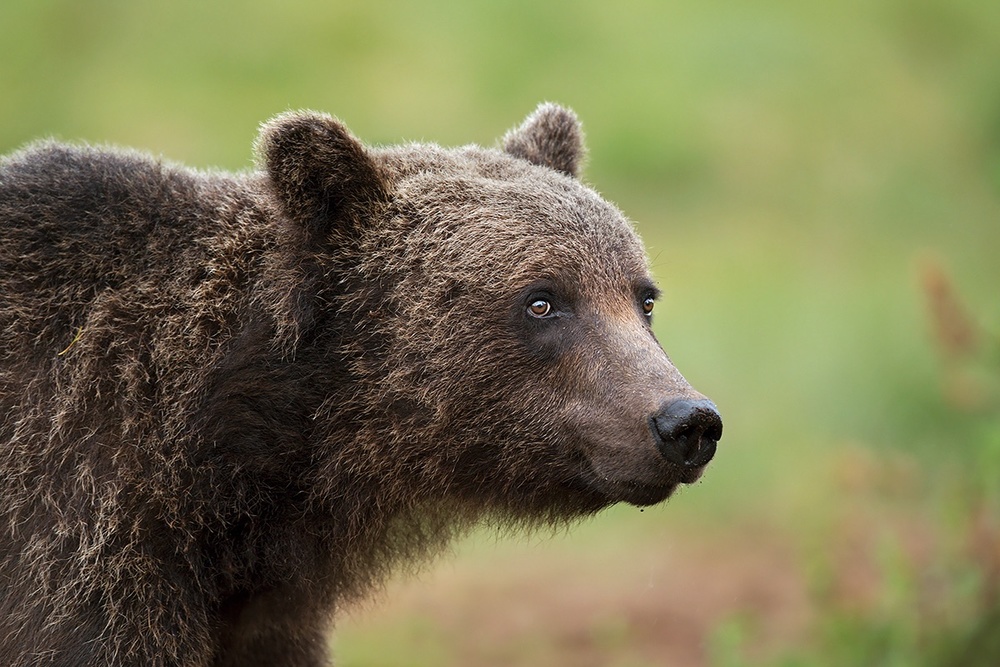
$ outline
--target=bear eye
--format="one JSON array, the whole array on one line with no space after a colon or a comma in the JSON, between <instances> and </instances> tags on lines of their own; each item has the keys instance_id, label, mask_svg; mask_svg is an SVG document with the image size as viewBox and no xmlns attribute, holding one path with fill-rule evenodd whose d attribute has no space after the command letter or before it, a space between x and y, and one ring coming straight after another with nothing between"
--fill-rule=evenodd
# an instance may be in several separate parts
<instances>
[{"instance_id":1,"label":"bear eye","mask_svg":"<svg viewBox=\"0 0 1000 667\"><path fill-rule=\"evenodd\" d=\"M533 317L538 318L544 318L551 315L553 309L551 304L548 300L542 299L534 299L527 308L529 314Z\"/></svg>"},{"instance_id":2,"label":"bear eye","mask_svg":"<svg viewBox=\"0 0 1000 667\"><path fill-rule=\"evenodd\" d=\"M648 316L652 314L655 304L654 298L650 296L645 298L642 303L642 309L644 314Z\"/></svg>"}]
</instances>

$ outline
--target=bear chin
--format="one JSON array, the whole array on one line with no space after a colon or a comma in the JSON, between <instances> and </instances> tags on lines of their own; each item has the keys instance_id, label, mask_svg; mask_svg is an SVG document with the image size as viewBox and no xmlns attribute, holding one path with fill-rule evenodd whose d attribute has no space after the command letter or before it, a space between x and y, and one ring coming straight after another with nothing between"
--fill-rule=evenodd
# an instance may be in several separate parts
<instances>
[{"instance_id":1,"label":"bear chin","mask_svg":"<svg viewBox=\"0 0 1000 667\"><path fill-rule=\"evenodd\" d=\"M623 502L638 507L646 507L658 504L668 499L679 487L697 482L703 474L705 466L699 468L678 470L668 477L658 481L622 480L612 479L590 471L580 481L580 491L586 494L599 496L604 499L604 507Z\"/></svg>"}]
</instances>

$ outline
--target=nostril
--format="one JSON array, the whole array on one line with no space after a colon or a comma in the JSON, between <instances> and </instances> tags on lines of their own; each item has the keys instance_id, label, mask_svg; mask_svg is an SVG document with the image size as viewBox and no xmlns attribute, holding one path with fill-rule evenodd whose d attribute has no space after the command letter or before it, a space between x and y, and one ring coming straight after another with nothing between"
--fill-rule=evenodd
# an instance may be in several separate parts
<instances>
[{"instance_id":1,"label":"nostril","mask_svg":"<svg viewBox=\"0 0 1000 667\"><path fill-rule=\"evenodd\" d=\"M717 411L713 408L710 413L705 414L705 430L703 431L702 438L718 442L722 436L723 426L721 417Z\"/></svg>"},{"instance_id":2,"label":"nostril","mask_svg":"<svg viewBox=\"0 0 1000 667\"><path fill-rule=\"evenodd\" d=\"M650 424L659 450L666 459L676 464L688 467L699 467L708 463L714 455L717 441L721 439L723 427L721 417L712 402L707 400L678 399L664 404L659 411L650 418Z\"/></svg>"}]
</instances>

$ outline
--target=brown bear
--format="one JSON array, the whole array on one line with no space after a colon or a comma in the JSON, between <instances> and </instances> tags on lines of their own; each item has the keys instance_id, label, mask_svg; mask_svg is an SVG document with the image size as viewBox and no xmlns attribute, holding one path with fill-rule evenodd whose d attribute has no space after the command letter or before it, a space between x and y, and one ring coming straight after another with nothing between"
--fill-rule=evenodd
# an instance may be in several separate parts
<instances>
[{"instance_id":1,"label":"brown bear","mask_svg":"<svg viewBox=\"0 0 1000 667\"><path fill-rule=\"evenodd\" d=\"M374 586L392 566L413 562L479 520L508 526L560 523L623 501L639 506L662 502L679 485L696 481L714 453L723 428L715 407L684 380L655 341L649 322L657 295L638 236L622 214L577 178L584 150L579 122L570 110L544 104L495 149L417 144L380 148L364 146L331 116L296 111L266 123L255 146L260 169L239 174L194 171L124 150L39 143L0 161L0 644L2 666L116 666L329 665L325 636L335 609Z\"/></svg>"}]
</instances>

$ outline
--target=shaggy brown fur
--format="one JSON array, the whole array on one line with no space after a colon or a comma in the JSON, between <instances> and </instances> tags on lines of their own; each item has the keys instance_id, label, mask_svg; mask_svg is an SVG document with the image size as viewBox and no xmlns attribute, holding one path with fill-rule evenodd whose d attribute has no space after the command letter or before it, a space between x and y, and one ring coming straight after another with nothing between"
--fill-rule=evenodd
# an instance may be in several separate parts
<instances>
[{"instance_id":1,"label":"shaggy brown fur","mask_svg":"<svg viewBox=\"0 0 1000 667\"><path fill-rule=\"evenodd\" d=\"M412 145L378 149L365 147L329 116L291 112L264 125L257 147L261 170L239 175L190 171L133 152L41 142L0 161L0 622L0 664L7 666L326 665L325 632L336 607L377 583L391 565L417 559L478 519L509 523L564 521L618 502L653 503L698 477L722 430L718 418L674 369L653 338L646 315L654 293L639 240L621 213L575 179L583 152L579 125L570 111L544 104L496 150ZM662 408L677 398L702 406L679 417ZM694 414L705 423L680 434L674 426Z\"/></svg>"}]
</instances>

